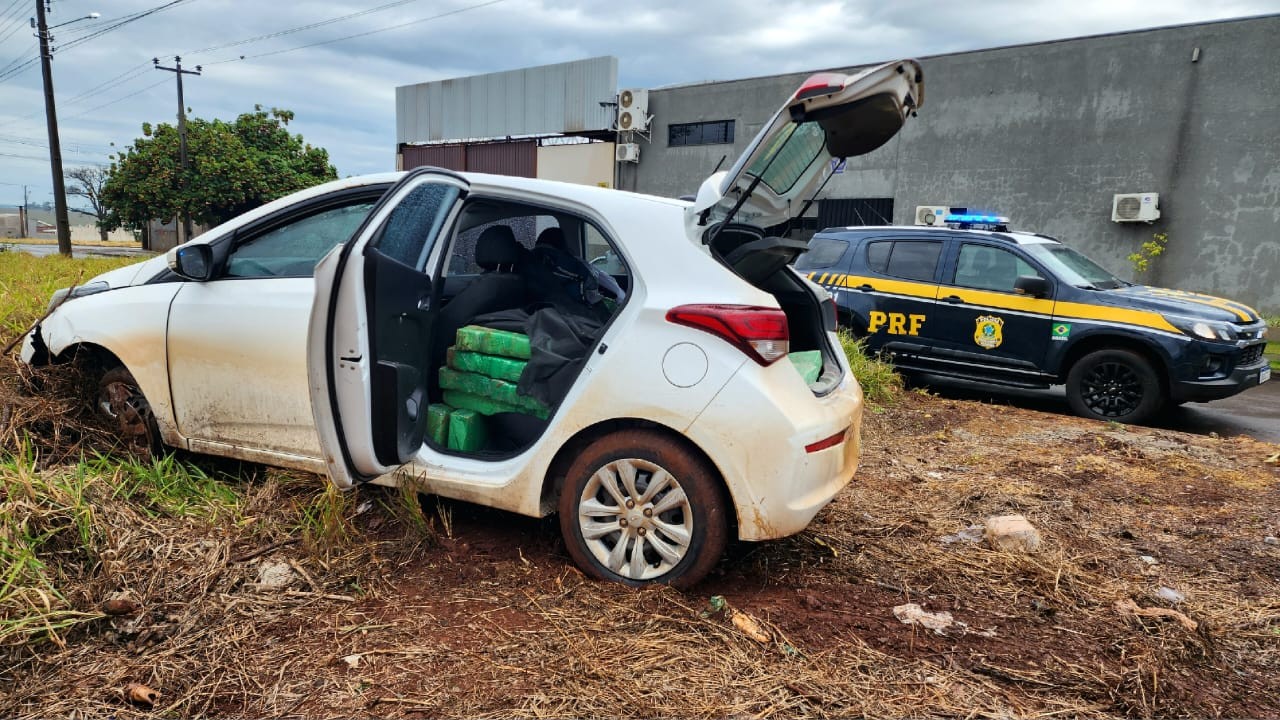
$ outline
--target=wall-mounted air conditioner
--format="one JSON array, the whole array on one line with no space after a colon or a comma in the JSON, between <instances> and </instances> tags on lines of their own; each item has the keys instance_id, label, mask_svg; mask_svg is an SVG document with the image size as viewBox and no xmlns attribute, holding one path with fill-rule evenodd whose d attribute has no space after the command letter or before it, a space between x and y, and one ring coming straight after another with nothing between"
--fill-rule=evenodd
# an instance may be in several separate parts
<instances>
[{"instance_id":1,"label":"wall-mounted air conditioner","mask_svg":"<svg viewBox=\"0 0 1280 720\"><path fill-rule=\"evenodd\" d=\"M936 226L942 227L946 218L950 210L948 206L916 206L915 225Z\"/></svg>"},{"instance_id":2,"label":"wall-mounted air conditioner","mask_svg":"<svg viewBox=\"0 0 1280 720\"><path fill-rule=\"evenodd\" d=\"M617 129L621 131L642 131L647 130L650 118L648 111L648 90L642 89L623 89L618 95L618 108Z\"/></svg>"},{"instance_id":3,"label":"wall-mounted air conditioner","mask_svg":"<svg viewBox=\"0 0 1280 720\"><path fill-rule=\"evenodd\" d=\"M635 143L624 143L616 145L615 152L615 157L617 162L627 162L638 163L639 159L639 145Z\"/></svg>"},{"instance_id":4,"label":"wall-mounted air conditioner","mask_svg":"<svg viewBox=\"0 0 1280 720\"><path fill-rule=\"evenodd\" d=\"M1160 218L1159 201L1159 193L1129 193L1113 195L1112 222L1152 222Z\"/></svg>"}]
</instances>

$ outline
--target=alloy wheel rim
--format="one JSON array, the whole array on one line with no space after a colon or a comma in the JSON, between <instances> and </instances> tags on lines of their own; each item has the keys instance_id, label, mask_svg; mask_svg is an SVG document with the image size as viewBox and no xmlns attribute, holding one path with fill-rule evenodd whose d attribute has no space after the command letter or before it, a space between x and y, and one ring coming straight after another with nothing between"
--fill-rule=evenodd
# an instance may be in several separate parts
<instances>
[{"instance_id":1,"label":"alloy wheel rim","mask_svg":"<svg viewBox=\"0 0 1280 720\"><path fill-rule=\"evenodd\" d=\"M152 439L149 419L152 417L152 411L144 396L139 389L127 383L118 381L109 383L101 388L98 400L98 407L103 416L112 422L120 437L132 450L150 449Z\"/></svg>"},{"instance_id":2,"label":"alloy wheel rim","mask_svg":"<svg viewBox=\"0 0 1280 720\"><path fill-rule=\"evenodd\" d=\"M659 577L669 572L687 556L693 536L693 514L689 499L677 478L658 464L643 459L629 458L612 461L595 472L584 488L578 503L578 524L584 541L595 559L612 572L627 579L641 581Z\"/></svg>"},{"instance_id":3,"label":"alloy wheel rim","mask_svg":"<svg viewBox=\"0 0 1280 720\"><path fill-rule=\"evenodd\" d=\"M1135 411L1142 402L1144 390L1141 380L1137 372L1127 364L1116 362L1100 363L1089 371L1083 379L1081 393L1085 404L1092 411L1105 417L1120 417L1128 415Z\"/></svg>"}]
</instances>

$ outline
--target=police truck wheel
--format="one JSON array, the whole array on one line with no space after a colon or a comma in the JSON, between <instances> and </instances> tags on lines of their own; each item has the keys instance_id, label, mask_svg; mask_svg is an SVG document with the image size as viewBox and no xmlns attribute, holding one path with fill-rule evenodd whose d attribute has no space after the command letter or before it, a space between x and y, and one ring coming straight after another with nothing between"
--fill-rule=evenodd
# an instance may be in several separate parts
<instances>
[{"instance_id":1,"label":"police truck wheel","mask_svg":"<svg viewBox=\"0 0 1280 720\"><path fill-rule=\"evenodd\" d=\"M568 470L559 503L560 525L568 552L579 567L595 578L639 586L663 582L684 589L697 583L716 565L728 541L728 505L717 474L704 460L671 437L653 431L631 430L611 434L589 445Z\"/></svg>"},{"instance_id":2,"label":"police truck wheel","mask_svg":"<svg viewBox=\"0 0 1280 720\"><path fill-rule=\"evenodd\" d=\"M1160 380L1149 362L1141 356L1131 351L1118 349L1105 349L1090 353L1077 361L1068 374L1066 386L1067 400L1073 411L1083 417L1127 423L1141 423L1149 419L1163 404Z\"/></svg>"}]
</instances>

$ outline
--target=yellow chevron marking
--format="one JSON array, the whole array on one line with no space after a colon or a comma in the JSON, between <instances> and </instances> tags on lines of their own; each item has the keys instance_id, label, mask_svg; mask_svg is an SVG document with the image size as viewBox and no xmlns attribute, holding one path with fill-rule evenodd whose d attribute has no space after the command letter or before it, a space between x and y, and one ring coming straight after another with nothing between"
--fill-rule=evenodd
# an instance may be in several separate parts
<instances>
[{"instance_id":1,"label":"yellow chevron marking","mask_svg":"<svg viewBox=\"0 0 1280 720\"><path fill-rule=\"evenodd\" d=\"M1073 319L1098 320L1147 327L1182 334L1180 330L1173 326L1158 313L1153 312L1112 307L1060 301L1056 303L1054 311L1055 319Z\"/></svg>"},{"instance_id":2,"label":"yellow chevron marking","mask_svg":"<svg viewBox=\"0 0 1280 720\"><path fill-rule=\"evenodd\" d=\"M1258 316L1257 312L1248 306L1225 299L1198 293L1160 288L1148 288L1149 292L1154 295L1174 298L1211 306L1231 312L1243 321L1249 321Z\"/></svg>"}]
</instances>

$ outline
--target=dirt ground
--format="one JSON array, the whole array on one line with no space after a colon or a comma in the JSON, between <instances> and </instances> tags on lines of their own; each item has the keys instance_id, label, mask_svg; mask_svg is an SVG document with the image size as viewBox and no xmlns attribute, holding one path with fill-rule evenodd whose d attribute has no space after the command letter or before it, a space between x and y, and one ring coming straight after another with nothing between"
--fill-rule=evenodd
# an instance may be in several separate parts
<instances>
[{"instance_id":1,"label":"dirt ground","mask_svg":"<svg viewBox=\"0 0 1280 720\"><path fill-rule=\"evenodd\" d=\"M1266 462L1280 447L1242 438L1227 439L1105 424L995 405L906 393L897 404L867 416L862 466L852 484L801 534L783 541L735 546L706 583L684 594L664 587L639 592L587 580L568 561L553 517L542 522L427 497L419 525L396 509L396 492L372 487L340 504L335 543L303 542L272 524L281 507L314 491L315 479L281 479L275 472L251 471L236 489L248 498L243 512L221 519L154 517L114 503L99 509L118 528L101 559L79 570L84 581L72 602L90 609L111 595L136 600L137 613L82 624L55 642L8 649L0 656L0 715L101 717L206 716L303 717L720 717L973 716L1278 717L1280 702L1280 467ZM1003 513L1022 513L1044 536L1035 554L1000 552L956 533ZM940 632L898 620L893 609L907 603L951 615L954 623ZM133 681L160 693L152 709L126 702L121 692ZM285 587L262 587L266 564L282 567ZM1174 610L1183 617L1134 615L1134 608Z\"/></svg>"}]
</instances>

